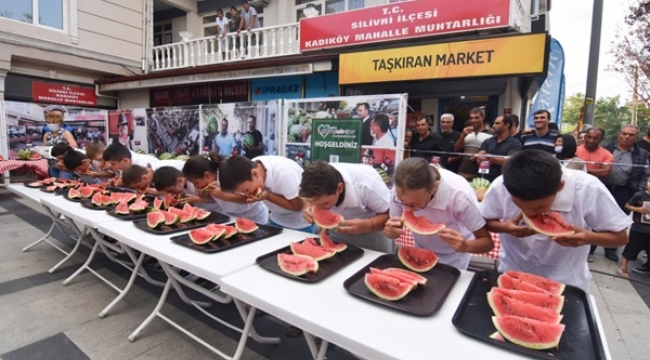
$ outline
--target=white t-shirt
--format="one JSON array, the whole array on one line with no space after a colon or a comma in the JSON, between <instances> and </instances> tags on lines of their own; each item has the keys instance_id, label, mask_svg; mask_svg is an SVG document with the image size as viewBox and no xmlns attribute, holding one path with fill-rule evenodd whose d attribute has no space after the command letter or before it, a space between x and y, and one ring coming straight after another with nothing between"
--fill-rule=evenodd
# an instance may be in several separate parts
<instances>
[{"instance_id":1,"label":"white t-shirt","mask_svg":"<svg viewBox=\"0 0 650 360\"><path fill-rule=\"evenodd\" d=\"M281 156L260 156L253 159L253 160L261 163L266 170L266 177L264 182L264 186L267 191L284 197L290 201L298 197L299 189L303 170L296 162ZM270 217L272 221L283 227L294 229L302 229L311 225L304 220L302 215L302 211L293 211L285 209L267 200L263 201L271 212Z\"/></svg>"},{"instance_id":2,"label":"white t-shirt","mask_svg":"<svg viewBox=\"0 0 650 360\"><path fill-rule=\"evenodd\" d=\"M438 189L433 199L428 203L426 208L415 212L415 216L424 216L434 223L444 223L446 227L458 231L467 240L475 240L474 232L482 228L486 223L480 212L475 193L465 178L444 169L438 169L441 178ZM464 270L468 267L470 260L470 254L457 252L437 235L426 236L413 233L416 246L434 251L440 257L440 262ZM391 192L391 207L390 214L392 218L402 216L403 206L395 202L395 187Z\"/></svg>"},{"instance_id":3,"label":"white t-shirt","mask_svg":"<svg viewBox=\"0 0 650 360\"><path fill-rule=\"evenodd\" d=\"M477 133L473 132L465 137L464 144L464 152L474 153L478 152L483 141L487 139L492 137L493 135L486 133L481 132Z\"/></svg>"},{"instance_id":4,"label":"white t-shirt","mask_svg":"<svg viewBox=\"0 0 650 360\"><path fill-rule=\"evenodd\" d=\"M151 155L140 154L133 152L131 152L131 164L146 167L147 167L149 164L154 171L159 167L158 163L161 161L157 159L157 158Z\"/></svg>"},{"instance_id":5,"label":"white t-shirt","mask_svg":"<svg viewBox=\"0 0 650 360\"><path fill-rule=\"evenodd\" d=\"M534 235L520 239L505 233L500 235L502 246L499 255L499 271L516 270L535 274L581 288L587 292L591 276L586 262L590 246L586 245L574 248L561 246L545 235ZM594 231L621 231L630 226L633 221L618 206L612 196L599 179L582 171L563 169L562 179L565 183L563 188L557 195L551 211L559 212L566 222L575 226ZM503 183L503 176L499 176L493 182L479 206L485 219L510 219L522 212L513 202Z\"/></svg>"},{"instance_id":6,"label":"white t-shirt","mask_svg":"<svg viewBox=\"0 0 650 360\"><path fill-rule=\"evenodd\" d=\"M247 218L259 224L267 224L269 217L269 210L263 202L257 202L244 204L226 201L217 198L213 196L211 196L215 203L206 203L200 204L200 207L207 210L223 213L232 217L242 217ZM216 177L217 181L217 185L219 185L218 180L218 172Z\"/></svg>"},{"instance_id":7,"label":"white t-shirt","mask_svg":"<svg viewBox=\"0 0 650 360\"><path fill-rule=\"evenodd\" d=\"M372 145L374 146L386 148L391 148L395 147L392 136L387 132L381 138L376 140L376 142Z\"/></svg>"},{"instance_id":8,"label":"white t-shirt","mask_svg":"<svg viewBox=\"0 0 650 360\"><path fill-rule=\"evenodd\" d=\"M229 21L225 16L220 19L218 16L216 19L216 23L219 28L220 28L220 32L218 32L222 35L225 35L227 28L229 24Z\"/></svg>"}]
</instances>

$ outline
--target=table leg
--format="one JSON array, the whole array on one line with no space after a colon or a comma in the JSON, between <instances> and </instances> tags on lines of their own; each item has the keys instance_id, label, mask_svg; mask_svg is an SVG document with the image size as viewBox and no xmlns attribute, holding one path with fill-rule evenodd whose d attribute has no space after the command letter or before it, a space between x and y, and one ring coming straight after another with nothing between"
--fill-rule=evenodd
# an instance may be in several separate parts
<instances>
[{"instance_id":1,"label":"table leg","mask_svg":"<svg viewBox=\"0 0 650 360\"><path fill-rule=\"evenodd\" d=\"M63 259L49 270L48 272L51 274L55 272L58 268L72 257L76 252L86 236L88 236L88 231L87 227L84 226L80 233L80 234L75 245L72 250L68 253L64 259Z\"/></svg>"},{"instance_id":2,"label":"table leg","mask_svg":"<svg viewBox=\"0 0 650 360\"><path fill-rule=\"evenodd\" d=\"M131 275L127 284L123 290L118 291L119 295L108 305L97 315L102 318L111 310L113 306L123 299L131 288L140 271L145 254L141 253L136 262L136 264Z\"/></svg>"},{"instance_id":3,"label":"table leg","mask_svg":"<svg viewBox=\"0 0 650 360\"><path fill-rule=\"evenodd\" d=\"M60 225L63 224L70 226L60 219L61 214L56 213L46 206L41 204L41 207L45 210L46 214L50 217L52 221L52 225L46 234L38 240L29 245L22 249L23 252L25 252L44 241L48 243L56 249L66 255L68 255L68 252L64 250L56 244L47 239L51 237L51 236L54 229L56 228L64 234L67 234Z\"/></svg>"},{"instance_id":4,"label":"table leg","mask_svg":"<svg viewBox=\"0 0 650 360\"><path fill-rule=\"evenodd\" d=\"M219 299L215 299L216 294L206 294L207 290L199 286L194 283L187 280L180 276L169 264L159 261L159 263L170 280L174 288L183 301L187 303L198 307L202 310L201 308L209 308L212 304L205 302L201 302L190 299L185 293L182 287L179 283L181 283L186 286L211 298L221 302ZM227 303L231 300L228 297L228 301L222 303Z\"/></svg>"},{"instance_id":5,"label":"table leg","mask_svg":"<svg viewBox=\"0 0 650 360\"><path fill-rule=\"evenodd\" d=\"M169 291L171 287L171 281L172 280L168 279L162 292L159 300L156 306L150 315L146 318L142 324L128 336L128 340L131 342L134 342L136 338L146 326L148 326L155 317L160 315L160 310L164 304L168 295Z\"/></svg>"},{"instance_id":6,"label":"table leg","mask_svg":"<svg viewBox=\"0 0 650 360\"><path fill-rule=\"evenodd\" d=\"M96 253L99 246L99 242L95 242L95 243L92 248L91 252L88 258L84 264L76 271L69 277L63 281L63 285L65 286L66 285L80 274L86 269L90 271L92 270L88 266L93 259Z\"/></svg>"},{"instance_id":7,"label":"table leg","mask_svg":"<svg viewBox=\"0 0 650 360\"><path fill-rule=\"evenodd\" d=\"M315 337L311 334L307 332L303 331L306 341L308 345L313 358L316 360L322 360L326 359L325 356L329 343L325 340L321 340L320 349L317 345L315 341Z\"/></svg>"}]
</instances>

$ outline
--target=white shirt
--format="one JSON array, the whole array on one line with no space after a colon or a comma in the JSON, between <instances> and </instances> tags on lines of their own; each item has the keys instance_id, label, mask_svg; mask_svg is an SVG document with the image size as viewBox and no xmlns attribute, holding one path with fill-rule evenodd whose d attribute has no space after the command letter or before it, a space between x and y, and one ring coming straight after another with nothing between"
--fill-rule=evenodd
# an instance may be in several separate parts
<instances>
[{"instance_id":1,"label":"white shirt","mask_svg":"<svg viewBox=\"0 0 650 360\"><path fill-rule=\"evenodd\" d=\"M392 136L387 132L380 139L376 139L376 142L372 145L375 146L385 148L394 148L395 146Z\"/></svg>"},{"instance_id":2,"label":"white shirt","mask_svg":"<svg viewBox=\"0 0 650 360\"><path fill-rule=\"evenodd\" d=\"M219 131L214 137L217 145L219 154L228 157L232 155L232 152L236 145L235 139L232 134L227 132L224 137Z\"/></svg>"},{"instance_id":3,"label":"white shirt","mask_svg":"<svg viewBox=\"0 0 650 360\"><path fill-rule=\"evenodd\" d=\"M474 232L482 228L486 223L480 212L475 193L464 178L444 169L438 169L441 177L438 189L434 197L427 205L425 209L415 211L415 216L424 216L434 223L444 223L446 227L458 231L467 240L475 240ZM457 252L437 235L426 236L413 233L416 246L434 251L440 257L440 262L464 270L468 267L470 260L470 254ZM391 193L391 207L390 214L392 218L402 216L403 206L395 202L395 187Z\"/></svg>"},{"instance_id":4,"label":"white shirt","mask_svg":"<svg viewBox=\"0 0 650 360\"><path fill-rule=\"evenodd\" d=\"M226 27L227 29L229 22L228 20L225 16L220 19L218 16L216 19L216 23L217 25L220 29L219 34L221 35L225 35L226 31Z\"/></svg>"},{"instance_id":5,"label":"white shirt","mask_svg":"<svg viewBox=\"0 0 650 360\"><path fill-rule=\"evenodd\" d=\"M288 200L292 200L298 197L299 189L303 170L296 162L281 156L260 156L253 159L253 160L261 163L266 170L266 177L264 181L264 187L269 192L282 196ZM302 211L292 211L281 207L267 200L264 201L271 212L270 218L274 222L283 227L294 229L302 229L311 225L304 220L302 215Z\"/></svg>"},{"instance_id":6,"label":"white shirt","mask_svg":"<svg viewBox=\"0 0 650 360\"><path fill-rule=\"evenodd\" d=\"M223 213L232 217L243 217L251 220L258 224L268 224L269 211L266 205L262 202L257 202L245 204L227 201L211 196L215 203L207 203L201 204L201 208L212 211ZM216 177L217 181L217 185L219 185L218 180L218 172Z\"/></svg>"},{"instance_id":7,"label":"white shirt","mask_svg":"<svg viewBox=\"0 0 650 360\"><path fill-rule=\"evenodd\" d=\"M591 276L586 262L590 246L586 245L575 248L560 246L545 235L535 235L520 239L508 234L500 234L502 245L499 255L499 271L516 270L535 274L581 288L587 292ZM599 179L593 176L580 171L563 169L562 179L565 183L563 189L558 192L551 211L559 212L566 222L575 226L595 231L621 231L630 226L633 221L618 206L612 196ZM503 176L499 176L493 182L479 206L485 219L510 219L522 212L512 201L510 195L503 184Z\"/></svg>"},{"instance_id":8,"label":"white shirt","mask_svg":"<svg viewBox=\"0 0 650 360\"><path fill-rule=\"evenodd\" d=\"M473 132L465 137L464 144L464 152L478 152L483 141L487 139L492 137L493 135L486 133L481 132L477 133Z\"/></svg>"},{"instance_id":9,"label":"white shirt","mask_svg":"<svg viewBox=\"0 0 650 360\"><path fill-rule=\"evenodd\" d=\"M149 164L153 170L157 169L159 166L158 164L160 160L159 160L155 157L151 155L140 154L133 152L131 152L131 164L133 165L137 165L142 166L146 168Z\"/></svg>"}]
</instances>

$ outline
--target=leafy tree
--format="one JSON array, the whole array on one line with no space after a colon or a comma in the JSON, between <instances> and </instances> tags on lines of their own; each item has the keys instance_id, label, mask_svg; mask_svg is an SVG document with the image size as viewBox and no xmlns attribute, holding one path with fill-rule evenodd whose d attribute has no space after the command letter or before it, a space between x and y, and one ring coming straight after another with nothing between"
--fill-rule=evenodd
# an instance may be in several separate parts
<instances>
[{"instance_id":1,"label":"leafy tree","mask_svg":"<svg viewBox=\"0 0 650 360\"><path fill-rule=\"evenodd\" d=\"M618 133L622 125L631 122L632 114L629 107L620 105L620 96L614 97L604 97L598 98L595 105L594 122L594 126L604 128L606 132L606 141ZM565 99L562 123L562 133L575 132L577 123L584 100L584 94L577 93L569 96ZM650 115L650 110L644 107L644 114ZM638 110L639 120L642 120L641 114Z\"/></svg>"},{"instance_id":2,"label":"leafy tree","mask_svg":"<svg viewBox=\"0 0 650 360\"><path fill-rule=\"evenodd\" d=\"M610 52L614 57L614 63L608 69L624 74L631 87L641 101L647 104L650 103L650 1L646 0L633 0L625 15L625 27L617 32L616 37L612 44Z\"/></svg>"}]
</instances>

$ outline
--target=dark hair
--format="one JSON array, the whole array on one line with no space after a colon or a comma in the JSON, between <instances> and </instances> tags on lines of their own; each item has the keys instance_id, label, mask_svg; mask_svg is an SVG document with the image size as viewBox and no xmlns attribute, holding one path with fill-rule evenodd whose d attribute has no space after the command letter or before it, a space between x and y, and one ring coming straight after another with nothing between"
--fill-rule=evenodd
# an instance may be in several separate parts
<instances>
[{"instance_id":1,"label":"dark hair","mask_svg":"<svg viewBox=\"0 0 650 360\"><path fill-rule=\"evenodd\" d=\"M258 165L257 163L243 156L232 156L220 164L219 172L219 182L220 188L224 191L233 191L241 184L247 181L252 181L252 177L251 170L255 169Z\"/></svg>"},{"instance_id":2,"label":"dark hair","mask_svg":"<svg viewBox=\"0 0 650 360\"><path fill-rule=\"evenodd\" d=\"M519 118L517 115L513 114L508 114L504 116L504 119L507 118L511 119L513 123L513 125L517 128L519 128L520 123Z\"/></svg>"},{"instance_id":3,"label":"dark hair","mask_svg":"<svg viewBox=\"0 0 650 360\"><path fill-rule=\"evenodd\" d=\"M231 6L230 10L233 10L238 11L236 7L235 6Z\"/></svg>"},{"instance_id":4,"label":"dark hair","mask_svg":"<svg viewBox=\"0 0 650 360\"><path fill-rule=\"evenodd\" d=\"M357 109L360 106L362 106L367 110L369 111L370 109L370 107L368 103L366 102L362 102L357 104Z\"/></svg>"},{"instance_id":5,"label":"dark hair","mask_svg":"<svg viewBox=\"0 0 650 360\"><path fill-rule=\"evenodd\" d=\"M471 114L480 114L483 119L485 119L485 109L481 107L474 107L476 108L472 108L469 112Z\"/></svg>"},{"instance_id":6,"label":"dark hair","mask_svg":"<svg viewBox=\"0 0 650 360\"><path fill-rule=\"evenodd\" d=\"M176 168L171 166L164 166L156 169L153 175L153 181L156 191L163 191L171 187L175 186L179 178L183 176L182 172Z\"/></svg>"},{"instance_id":7,"label":"dark hair","mask_svg":"<svg viewBox=\"0 0 650 360\"><path fill-rule=\"evenodd\" d=\"M408 127L406 128L405 129L405 133L407 132L411 132L409 133L413 134L415 133L414 129L413 129L409 127Z\"/></svg>"},{"instance_id":8,"label":"dark hair","mask_svg":"<svg viewBox=\"0 0 650 360\"><path fill-rule=\"evenodd\" d=\"M390 122L389 118L386 114L382 113L375 115L375 116L373 120L378 127L381 131L383 133L387 133L389 129L389 122Z\"/></svg>"},{"instance_id":9,"label":"dark hair","mask_svg":"<svg viewBox=\"0 0 650 360\"><path fill-rule=\"evenodd\" d=\"M322 160L318 160L305 168L302 175L299 192L299 196L303 198L313 198L321 196L331 195L335 194L339 183L343 183L343 178L339 171Z\"/></svg>"},{"instance_id":10,"label":"dark hair","mask_svg":"<svg viewBox=\"0 0 650 360\"><path fill-rule=\"evenodd\" d=\"M75 169L82 165L84 159L87 159L87 155L73 149L71 149L65 153L63 157L63 161L64 165L68 171L73 172L75 171Z\"/></svg>"},{"instance_id":11,"label":"dark hair","mask_svg":"<svg viewBox=\"0 0 650 360\"><path fill-rule=\"evenodd\" d=\"M251 119L251 117L256 124L256 116L254 115L250 115L249 114L248 119Z\"/></svg>"},{"instance_id":12,"label":"dark hair","mask_svg":"<svg viewBox=\"0 0 650 360\"><path fill-rule=\"evenodd\" d=\"M510 131L515 125L513 119L507 115L503 115L503 122L506 126Z\"/></svg>"},{"instance_id":13,"label":"dark hair","mask_svg":"<svg viewBox=\"0 0 650 360\"><path fill-rule=\"evenodd\" d=\"M560 163L555 157L548 153L540 150L530 149L519 151L509 158L503 167L503 183L510 195L525 201L532 201L548 197L555 194L559 191L562 175L562 169Z\"/></svg>"},{"instance_id":14,"label":"dark hair","mask_svg":"<svg viewBox=\"0 0 650 360\"><path fill-rule=\"evenodd\" d=\"M120 161L124 159L132 159L131 153L127 147L119 143L113 143L107 147L104 151L102 156L104 161Z\"/></svg>"},{"instance_id":15,"label":"dark hair","mask_svg":"<svg viewBox=\"0 0 650 360\"><path fill-rule=\"evenodd\" d=\"M551 115L549 111L544 109L540 109L540 110L535 111L533 115L544 114L546 114L548 120L550 121L551 119Z\"/></svg>"},{"instance_id":16,"label":"dark hair","mask_svg":"<svg viewBox=\"0 0 650 360\"><path fill-rule=\"evenodd\" d=\"M216 13L223 13L223 12L222 8L217 8L216 11Z\"/></svg>"},{"instance_id":17,"label":"dark hair","mask_svg":"<svg viewBox=\"0 0 650 360\"><path fill-rule=\"evenodd\" d=\"M429 120L427 116L425 115L421 115L423 116L418 117L415 122L416 122L416 124L420 121L425 120L425 122L426 122L428 126L429 124Z\"/></svg>"},{"instance_id":18,"label":"dark hair","mask_svg":"<svg viewBox=\"0 0 650 360\"><path fill-rule=\"evenodd\" d=\"M124 186L128 187L135 183L139 182L143 178L141 177L148 173L148 169L142 166L133 164L124 169L122 173L122 182Z\"/></svg>"},{"instance_id":19,"label":"dark hair","mask_svg":"<svg viewBox=\"0 0 650 360\"><path fill-rule=\"evenodd\" d=\"M434 182L440 179L440 175L438 171L428 163L425 159L416 157L411 157L400 162L395 169L393 180L394 186L398 187L405 190L414 190L423 188L430 192L433 188Z\"/></svg>"},{"instance_id":20,"label":"dark hair","mask_svg":"<svg viewBox=\"0 0 650 360\"><path fill-rule=\"evenodd\" d=\"M558 156L559 160L571 159L575 157L575 153L577 149L577 143L575 137L571 134L562 134L557 136L557 138L562 138L563 143L562 148L562 152Z\"/></svg>"},{"instance_id":21,"label":"dark hair","mask_svg":"<svg viewBox=\"0 0 650 360\"><path fill-rule=\"evenodd\" d=\"M578 134L578 136L581 134L586 134L588 130L581 130Z\"/></svg>"},{"instance_id":22,"label":"dark hair","mask_svg":"<svg viewBox=\"0 0 650 360\"><path fill-rule=\"evenodd\" d=\"M50 151L50 155L54 157L56 157L64 154L73 149L70 145L64 142L63 142L53 145Z\"/></svg>"},{"instance_id":23,"label":"dark hair","mask_svg":"<svg viewBox=\"0 0 650 360\"><path fill-rule=\"evenodd\" d=\"M600 127L591 127L585 131L585 134L589 133L591 131L599 131L601 134L601 140L605 138L605 135L606 133L604 129Z\"/></svg>"},{"instance_id":24,"label":"dark hair","mask_svg":"<svg viewBox=\"0 0 650 360\"><path fill-rule=\"evenodd\" d=\"M211 152L208 159L201 155L196 155L187 160L183 168L182 172L184 176L188 179L198 179L203 177L206 172L215 173L219 171L220 165L225 159L224 157L215 152Z\"/></svg>"}]
</instances>

